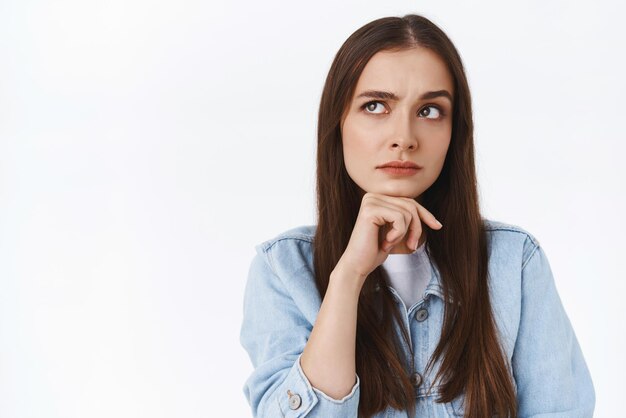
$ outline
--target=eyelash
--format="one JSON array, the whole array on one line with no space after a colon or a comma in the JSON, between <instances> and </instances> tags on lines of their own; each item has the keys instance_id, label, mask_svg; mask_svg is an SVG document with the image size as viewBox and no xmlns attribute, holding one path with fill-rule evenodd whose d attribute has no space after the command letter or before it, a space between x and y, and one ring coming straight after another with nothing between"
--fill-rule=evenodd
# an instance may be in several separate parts
<instances>
[{"instance_id":1,"label":"eyelash","mask_svg":"<svg viewBox=\"0 0 626 418\"><path fill-rule=\"evenodd\" d=\"M431 104L427 105L421 109L418 113L419 114L425 108L432 107L436 108L439 112L440 113L440 117L433 120L438 120L443 119L446 115L447 114L440 106ZM384 104L384 102L380 101L370 101L365 103L361 106L361 110L365 110L365 109L369 104L376 103ZM382 114L378 114L367 112L366 113L376 116Z\"/></svg>"}]
</instances>

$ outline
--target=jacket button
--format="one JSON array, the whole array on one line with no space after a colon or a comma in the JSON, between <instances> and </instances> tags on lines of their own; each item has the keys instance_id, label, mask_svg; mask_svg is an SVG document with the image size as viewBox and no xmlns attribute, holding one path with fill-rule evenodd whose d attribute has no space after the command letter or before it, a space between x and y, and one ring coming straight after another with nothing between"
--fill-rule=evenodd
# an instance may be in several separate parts
<instances>
[{"instance_id":1,"label":"jacket button","mask_svg":"<svg viewBox=\"0 0 626 418\"><path fill-rule=\"evenodd\" d=\"M428 316L428 312L427 309L423 308L417 311L415 315L416 320L420 322L424 321Z\"/></svg>"},{"instance_id":2,"label":"jacket button","mask_svg":"<svg viewBox=\"0 0 626 418\"><path fill-rule=\"evenodd\" d=\"M418 373L416 372L411 375L411 382L413 385L416 388L420 386L422 382L422 376Z\"/></svg>"},{"instance_id":3,"label":"jacket button","mask_svg":"<svg viewBox=\"0 0 626 418\"><path fill-rule=\"evenodd\" d=\"M297 394L293 394L292 395L290 391L288 391L289 395L289 405L290 409L294 410L298 409L301 405L302 401L301 402L301 397Z\"/></svg>"}]
</instances>

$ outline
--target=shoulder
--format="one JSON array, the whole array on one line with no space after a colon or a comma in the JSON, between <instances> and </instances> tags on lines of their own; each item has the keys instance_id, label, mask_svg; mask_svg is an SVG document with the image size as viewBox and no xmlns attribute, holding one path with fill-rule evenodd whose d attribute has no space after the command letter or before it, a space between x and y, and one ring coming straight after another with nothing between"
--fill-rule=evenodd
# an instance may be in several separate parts
<instances>
[{"instance_id":1,"label":"shoulder","mask_svg":"<svg viewBox=\"0 0 626 418\"><path fill-rule=\"evenodd\" d=\"M313 267L313 241L316 229L316 225L300 225L280 232L256 245L255 249L258 254L266 258L274 273L280 276L288 276L292 275L295 269L304 269L312 271Z\"/></svg>"},{"instance_id":2,"label":"shoulder","mask_svg":"<svg viewBox=\"0 0 626 418\"><path fill-rule=\"evenodd\" d=\"M531 260L539 261L543 260L532 256L543 254L537 237L527 229L518 225L483 218L486 234L489 259L488 279L492 308L498 329L502 336L505 350L510 361L512 358L523 313L522 303L537 299L537 293L530 284L534 286L542 282L546 282L547 275L535 269L536 264Z\"/></svg>"},{"instance_id":3,"label":"shoulder","mask_svg":"<svg viewBox=\"0 0 626 418\"><path fill-rule=\"evenodd\" d=\"M535 235L522 226L493 219L483 218L484 227L487 234L489 253L496 256L499 254L506 255L509 260L511 256L518 255L522 262L522 267L540 246L539 241ZM265 254L272 261L278 259L310 259L312 251L312 246L317 225L299 225L280 232L256 245L257 252Z\"/></svg>"},{"instance_id":4,"label":"shoulder","mask_svg":"<svg viewBox=\"0 0 626 418\"><path fill-rule=\"evenodd\" d=\"M263 251L266 252L276 245L276 244L284 240L284 244L295 244L299 241L302 241L312 243L315 233L316 225L300 225L283 231L264 241L258 244L257 247Z\"/></svg>"},{"instance_id":5,"label":"shoulder","mask_svg":"<svg viewBox=\"0 0 626 418\"><path fill-rule=\"evenodd\" d=\"M527 262L540 245L539 241L536 236L525 228L516 224L508 223L491 219L483 218L483 223L487 234L489 250L493 254L506 254L510 257L512 255L518 254L522 261L522 266Z\"/></svg>"},{"instance_id":6,"label":"shoulder","mask_svg":"<svg viewBox=\"0 0 626 418\"><path fill-rule=\"evenodd\" d=\"M492 233L496 233L508 235L531 240L534 244L538 244L538 241L536 237L532 235L529 231L522 227L514 224L504 222L491 219L483 218L484 225L487 232Z\"/></svg>"},{"instance_id":7,"label":"shoulder","mask_svg":"<svg viewBox=\"0 0 626 418\"><path fill-rule=\"evenodd\" d=\"M278 233L255 246L256 254L252 264L257 263L263 267L259 270L253 270L247 281L259 282L262 284L252 288L264 295L288 295L298 309L310 323L314 323L321 301L315 282L313 256L313 241L317 225L301 225Z\"/></svg>"}]
</instances>

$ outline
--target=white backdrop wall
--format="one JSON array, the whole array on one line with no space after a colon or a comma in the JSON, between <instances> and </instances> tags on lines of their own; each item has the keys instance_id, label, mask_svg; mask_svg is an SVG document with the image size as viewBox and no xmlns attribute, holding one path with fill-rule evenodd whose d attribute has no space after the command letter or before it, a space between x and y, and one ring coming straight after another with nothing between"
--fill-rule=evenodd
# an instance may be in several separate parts
<instances>
[{"instance_id":1,"label":"white backdrop wall","mask_svg":"<svg viewBox=\"0 0 626 418\"><path fill-rule=\"evenodd\" d=\"M540 240L550 259L558 289L590 367L597 394L596 418L619 416L626 372L624 235L625 189L624 73L625 6L619 1L438 2L408 1L227 2L119 0L100 2L93 0L0 0L0 416L16 418L246 417L252 415L241 388L253 367L238 340L245 280L254 245L291 227L315 223L315 164L317 111L324 79L337 49L355 29L376 18L415 12L430 18L449 34L463 58L472 90L481 206L486 217L524 227Z\"/></svg>"}]
</instances>

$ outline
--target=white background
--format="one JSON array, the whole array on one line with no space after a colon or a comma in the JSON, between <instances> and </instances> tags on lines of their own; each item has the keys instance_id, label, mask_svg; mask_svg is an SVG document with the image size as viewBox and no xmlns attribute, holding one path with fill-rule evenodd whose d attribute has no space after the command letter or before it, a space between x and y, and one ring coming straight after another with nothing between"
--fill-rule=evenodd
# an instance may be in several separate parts
<instances>
[{"instance_id":1,"label":"white background","mask_svg":"<svg viewBox=\"0 0 626 418\"><path fill-rule=\"evenodd\" d=\"M625 8L621 2L497 2L402 1L230 2L129 0L60 0L56 1L0 0L0 416L10 418L243 417L252 416L241 387L253 368L239 341L243 291L254 245L294 226L315 223L314 189L317 111L324 79L336 51L350 34L367 22L383 16L420 13L434 21L452 38L464 61L473 97L477 165L483 216L524 227L539 240L548 255L560 293L592 373L597 394L596 417L611 418L622 412L626 346L625 327L624 162Z\"/></svg>"}]
</instances>

